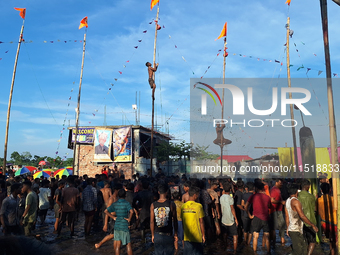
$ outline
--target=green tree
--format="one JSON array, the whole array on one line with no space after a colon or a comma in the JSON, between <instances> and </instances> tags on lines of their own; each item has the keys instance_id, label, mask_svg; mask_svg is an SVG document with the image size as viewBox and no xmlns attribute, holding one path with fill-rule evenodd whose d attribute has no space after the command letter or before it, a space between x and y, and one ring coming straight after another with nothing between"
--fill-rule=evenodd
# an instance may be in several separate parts
<instances>
[{"instance_id":1,"label":"green tree","mask_svg":"<svg viewBox=\"0 0 340 255\"><path fill-rule=\"evenodd\" d=\"M210 145L206 146L201 146L197 144L194 148L192 148L191 152L191 156L196 160L214 160L218 158L219 156L218 154L214 154L210 152L207 151L207 150L209 146Z\"/></svg>"},{"instance_id":2,"label":"green tree","mask_svg":"<svg viewBox=\"0 0 340 255\"><path fill-rule=\"evenodd\" d=\"M69 166L73 166L73 158L66 158L68 159L64 160L62 166L65 167Z\"/></svg>"},{"instance_id":3,"label":"green tree","mask_svg":"<svg viewBox=\"0 0 340 255\"><path fill-rule=\"evenodd\" d=\"M14 151L11 155L10 157L13 163L13 164L18 165L22 165L22 158L20 154L16 151Z\"/></svg>"},{"instance_id":4,"label":"green tree","mask_svg":"<svg viewBox=\"0 0 340 255\"><path fill-rule=\"evenodd\" d=\"M190 161L190 154L191 146L189 143L185 143L185 141L180 142L182 143L175 143L171 142L167 143L168 142L163 142L157 146L156 145L157 153L157 160L160 162L167 161L168 159L177 161L183 159L189 159Z\"/></svg>"}]
</instances>

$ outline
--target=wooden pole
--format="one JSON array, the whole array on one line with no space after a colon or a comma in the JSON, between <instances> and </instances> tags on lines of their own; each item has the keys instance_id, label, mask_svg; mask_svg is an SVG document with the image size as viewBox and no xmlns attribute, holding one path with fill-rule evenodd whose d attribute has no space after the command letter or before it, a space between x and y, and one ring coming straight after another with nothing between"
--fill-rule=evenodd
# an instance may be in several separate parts
<instances>
[{"instance_id":1,"label":"wooden pole","mask_svg":"<svg viewBox=\"0 0 340 255\"><path fill-rule=\"evenodd\" d=\"M151 134L151 138L150 157L150 177L152 177L153 165L153 142L154 124L154 97L152 97L152 119ZM155 21L155 34L154 45L153 64L154 69L156 66L156 50L157 38L158 24L159 8L159 4L158 4L156 20ZM153 79L155 82L155 71L153 74Z\"/></svg>"},{"instance_id":2,"label":"wooden pole","mask_svg":"<svg viewBox=\"0 0 340 255\"><path fill-rule=\"evenodd\" d=\"M7 113L6 130L5 137L4 150L3 169L3 174L7 173L6 172L6 164L8 140L9 127L10 115L12 98L14 85L16 73L18 59L21 45L23 38L24 25L25 19L23 19L23 21L19 38L19 40L16 55L13 72L10 91L8 107Z\"/></svg>"},{"instance_id":3,"label":"wooden pole","mask_svg":"<svg viewBox=\"0 0 340 255\"><path fill-rule=\"evenodd\" d=\"M328 109L329 113L329 126L330 136L331 158L331 165L335 166L338 162L337 144L336 124L335 120L334 107L331 72L330 55L329 45L328 28L327 2L328 0L320 0L321 13L323 34L325 57L327 84ZM339 225L340 215L338 208L340 190L338 174L333 171L332 174L333 199L334 203L333 207L337 212L337 221ZM338 240L337 245L338 255L340 250L340 243ZM337 234L339 237L340 233L339 226L338 224Z\"/></svg>"},{"instance_id":4,"label":"wooden pole","mask_svg":"<svg viewBox=\"0 0 340 255\"><path fill-rule=\"evenodd\" d=\"M294 107L291 103L290 105L290 113L292 121L292 128L293 144L294 150L295 168L296 166L295 171L299 171L298 162L298 158L296 138L296 134L294 124L295 126L294 117ZM286 46L287 66L287 71L288 83L288 87L291 88L290 66L289 46L290 26L290 17L288 17L287 20L287 39ZM289 93L289 99L292 99L292 93Z\"/></svg>"},{"instance_id":5,"label":"wooden pole","mask_svg":"<svg viewBox=\"0 0 340 255\"><path fill-rule=\"evenodd\" d=\"M223 84L225 84L225 76L226 58L226 51L227 39L225 35L224 40L223 58ZM221 145L220 143L221 149L221 160L220 165L221 169L220 176L223 176L223 131L222 129L221 141ZM222 106L221 115L221 119L223 119L224 115L224 99L225 91L223 87L222 92Z\"/></svg>"},{"instance_id":6,"label":"wooden pole","mask_svg":"<svg viewBox=\"0 0 340 255\"><path fill-rule=\"evenodd\" d=\"M83 50L82 61L80 77L79 88L78 99L76 117L76 126L75 135L74 148L73 163L73 167L74 173L76 169L75 168L77 164L77 175L79 175L79 156L80 150L78 150L78 154L76 149L78 132L79 126L79 120L80 108L80 104L81 90L83 73L84 63L85 53L86 39L86 35L87 29L85 29L83 44ZM76 165L76 153L78 158Z\"/></svg>"}]
</instances>

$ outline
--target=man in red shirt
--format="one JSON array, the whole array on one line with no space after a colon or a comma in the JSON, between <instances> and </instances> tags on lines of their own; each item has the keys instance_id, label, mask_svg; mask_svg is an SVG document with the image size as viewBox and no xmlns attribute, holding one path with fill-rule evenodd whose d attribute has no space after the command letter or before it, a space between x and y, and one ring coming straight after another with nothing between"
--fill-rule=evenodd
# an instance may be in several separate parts
<instances>
[{"instance_id":1,"label":"man in red shirt","mask_svg":"<svg viewBox=\"0 0 340 255\"><path fill-rule=\"evenodd\" d=\"M285 244L284 234L285 236L285 219L284 221L282 210L283 210L283 206L286 202L282 200L281 192L280 188L281 189L283 184L283 180L281 179L275 179L275 184L270 191L271 202L272 204L273 210L271 214L270 220L271 236L271 241L275 243L274 244L275 246L276 235L275 230L278 229L279 231L279 235L281 239L281 244Z\"/></svg>"},{"instance_id":2,"label":"man in red shirt","mask_svg":"<svg viewBox=\"0 0 340 255\"><path fill-rule=\"evenodd\" d=\"M266 241L267 252L270 253L269 236L269 232L270 230L268 222L270 217L269 216L269 209L271 206L271 200L269 196L265 194L264 185L262 182L255 183L258 192L251 196L248 200L245 206L245 209L250 219L252 219L253 243L253 249L256 254L258 240L261 229L263 229L264 237ZM250 214L249 210L250 204L252 204L253 210L253 215Z\"/></svg>"}]
</instances>

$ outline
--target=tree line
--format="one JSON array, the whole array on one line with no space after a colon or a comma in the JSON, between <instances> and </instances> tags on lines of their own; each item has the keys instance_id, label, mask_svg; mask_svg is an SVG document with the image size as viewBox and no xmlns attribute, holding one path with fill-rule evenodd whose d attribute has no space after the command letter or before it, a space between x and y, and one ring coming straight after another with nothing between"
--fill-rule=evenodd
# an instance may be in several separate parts
<instances>
[{"instance_id":1,"label":"tree line","mask_svg":"<svg viewBox=\"0 0 340 255\"><path fill-rule=\"evenodd\" d=\"M10 155L10 159L6 161L8 162L6 163L11 163L14 165L31 166L38 167L40 161L46 161L50 163L50 168L59 168L73 165L73 158L68 158L64 160L59 156L55 158L50 157L46 156L41 156L37 155L31 156L33 155L29 152L24 152L20 153L16 151L15 151ZM3 158L0 158L0 165L3 165Z\"/></svg>"}]
</instances>

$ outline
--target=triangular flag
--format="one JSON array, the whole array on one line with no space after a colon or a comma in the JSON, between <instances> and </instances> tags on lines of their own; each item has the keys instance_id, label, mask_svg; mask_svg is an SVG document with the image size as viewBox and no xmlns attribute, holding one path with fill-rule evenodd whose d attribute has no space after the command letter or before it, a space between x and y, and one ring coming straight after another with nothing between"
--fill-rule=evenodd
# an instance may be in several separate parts
<instances>
[{"instance_id":1,"label":"triangular flag","mask_svg":"<svg viewBox=\"0 0 340 255\"><path fill-rule=\"evenodd\" d=\"M290 7L291 0L287 0L285 4L288 4Z\"/></svg>"},{"instance_id":2,"label":"triangular flag","mask_svg":"<svg viewBox=\"0 0 340 255\"><path fill-rule=\"evenodd\" d=\"M304 68L303 64L302 66L297 69L298 72L299 70Z\"/></svg>"},{"instance_id":3,"label":"triangular flag","mask_svg":"<svg viewBox=\"0 0 340 255\"><path fill-rule=\"evenodd\" d=\"M324 71L318 71L318 77L322 72Z\"/></svg>"},{"instance_id":4,"label":"triangular flag","mask_svg":"<svg viewBox=\"0 0 340 255\"><path fill-rule=\"evenodd\" d=\"M151 0L151 10L152 10L154 6L158 3L159 3L159 0Z\"/></svg>"},{"instance_id":5,"label":"triangular flag","mask_svg":"<svg viewBox=\"0 0 340 255\"><path fill-rule=\"evenodd\" d=\"M20 11L20 14L19 15L24 19L25 19L26 9L27 8L14 8L15 10Z\"/></svg>"},{"instance_id":6,"label":"triangular flag","mask_svg":"<svg viewBox=\"0 0 340 255\"><path fill-rule=\"evenodd\" d=\"M80 21L79 29L80 29L85 26L87 29L88 27L88 17L87 16Z\"/></svg>"},{"instance_id":7,"label":"triangular flag","mask_svg":"<svg viewBox=\"0 0 340 255\"><path fill-rule=\"evenodd\" d=\"M221 38L226 36L227 34L227 22L225 23L220 35L216 40L215 38L215 41Z\"/></svg>"}]
</instances>

